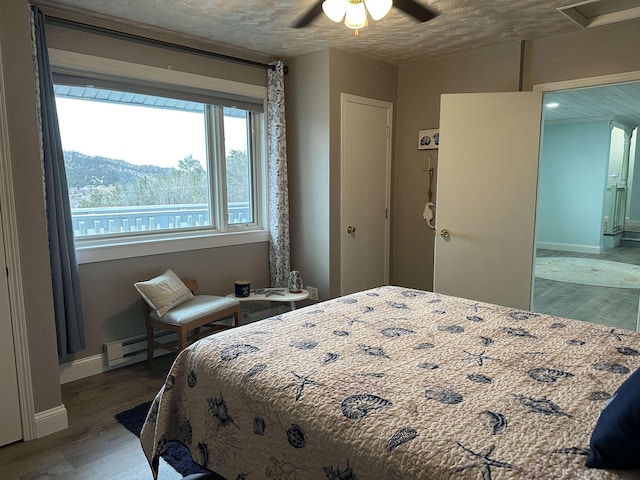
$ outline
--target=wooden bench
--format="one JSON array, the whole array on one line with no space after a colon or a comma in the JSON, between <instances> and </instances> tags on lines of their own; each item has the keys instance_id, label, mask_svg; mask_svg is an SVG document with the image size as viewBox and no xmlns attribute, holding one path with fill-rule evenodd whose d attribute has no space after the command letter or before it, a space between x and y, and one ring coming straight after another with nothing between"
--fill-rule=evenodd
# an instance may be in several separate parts
<instances>
[{"instance_id":1,"label":"wooden bench","mask_svg":"<svg viewBox=\"0 0 640 480\"><path fill-rule=\"evenodd\" d=\"M178 354L191 343L201 338L220 331L239 326L240 318L240 303L232 298L209 295L197 295L198 284L196 280L183 282L194 294L195 298L173 308L161 317L143 301L147 338L147 356L146 367L150 368L152 363L155 349L164 349ZM177 340L166 343L156 341L154 334L154 328L175 332L177 336ZM233 325L222 325L214 323L233 316Z\"/></svg>"}]
</instances>

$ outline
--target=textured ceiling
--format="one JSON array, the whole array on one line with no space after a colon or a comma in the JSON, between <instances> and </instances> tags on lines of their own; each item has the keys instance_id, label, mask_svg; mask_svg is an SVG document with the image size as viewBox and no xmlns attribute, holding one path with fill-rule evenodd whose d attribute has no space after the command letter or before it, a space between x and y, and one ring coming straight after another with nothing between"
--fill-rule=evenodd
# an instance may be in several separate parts
<instances>
[{"instance_id":1,"label":"textured ceiling","mask_svg":"<svg viewBox=\"0 0 640 480\"><path fill-rule=\"evenodd\" d=\"M555 9L576 2L571 0L417 0L439 12L439 16L427 23L419 23L394 7L385 18L377 22L371 21L369 27L361 29L359 38L354 37L353 31L321 15L307 28L295 29L290 26L317 0L157 0L42 0L37 3L102 17L110 17L201 38L205 40L284 59L332 47L356 53L397 65L433 59L476 47L505 42L531 39L578 31L579 27Z\"/></svg>"}]
</instances>

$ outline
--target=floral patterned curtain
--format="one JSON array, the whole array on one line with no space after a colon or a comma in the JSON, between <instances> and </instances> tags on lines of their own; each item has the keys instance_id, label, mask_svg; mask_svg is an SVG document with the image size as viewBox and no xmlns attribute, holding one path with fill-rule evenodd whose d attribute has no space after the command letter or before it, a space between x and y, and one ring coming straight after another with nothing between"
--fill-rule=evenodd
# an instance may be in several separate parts
<instances>
[{"instance_id":1,"label":"floral patterned curtain","mask_svg":"<svg viewBox=\"0 0 640 480\"><path fill-rule=\"evenodd\" d=\"M270 281L271 287L286 287L290 268L289 208L288 193L285 110L284 83L284 66L281 60L273 64L276 68L268 70L267 115L268 150L268 172L269 232L270 240L269 253Z\"/></svg>"}]
</instances>

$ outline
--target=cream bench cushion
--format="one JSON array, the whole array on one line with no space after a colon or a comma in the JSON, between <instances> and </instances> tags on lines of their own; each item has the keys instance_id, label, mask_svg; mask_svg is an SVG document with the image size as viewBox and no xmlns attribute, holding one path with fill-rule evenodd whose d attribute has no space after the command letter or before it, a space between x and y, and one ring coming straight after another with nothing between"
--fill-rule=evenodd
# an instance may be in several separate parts
<instances>
[{"instance_id":1,"label":"cream bench cushion","mask_svg":"<svg viewBox=\"0 0 640 480\"><path fill-rule=\"evenodd\" d=\"M166 313L160 318L155 310L149 313L152 318L165 324L181 325L193 322L199 319L230 308L239 305L238 301L231 298L208 295L197 295L192 299L173 308Z\"/></svg>"}]
</instances>

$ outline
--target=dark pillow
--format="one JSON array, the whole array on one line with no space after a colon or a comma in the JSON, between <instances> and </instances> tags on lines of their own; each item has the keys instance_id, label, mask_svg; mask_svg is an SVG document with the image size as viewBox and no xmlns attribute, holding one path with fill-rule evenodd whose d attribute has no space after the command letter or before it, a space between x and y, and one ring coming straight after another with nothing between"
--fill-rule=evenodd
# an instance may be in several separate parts
<instances>
[{"instance_id":1,"label":"dark pillow","mask_svg":"<svg viewBox=\"0 0 640 480\"><path fill-rule=\"evenodd\" d=\"M640 368L623 382L601 413L591 437L590 444L590 453L586 461L586 466L592 468L623 470L640 468Z\"/></svg>"}]
</instances>

